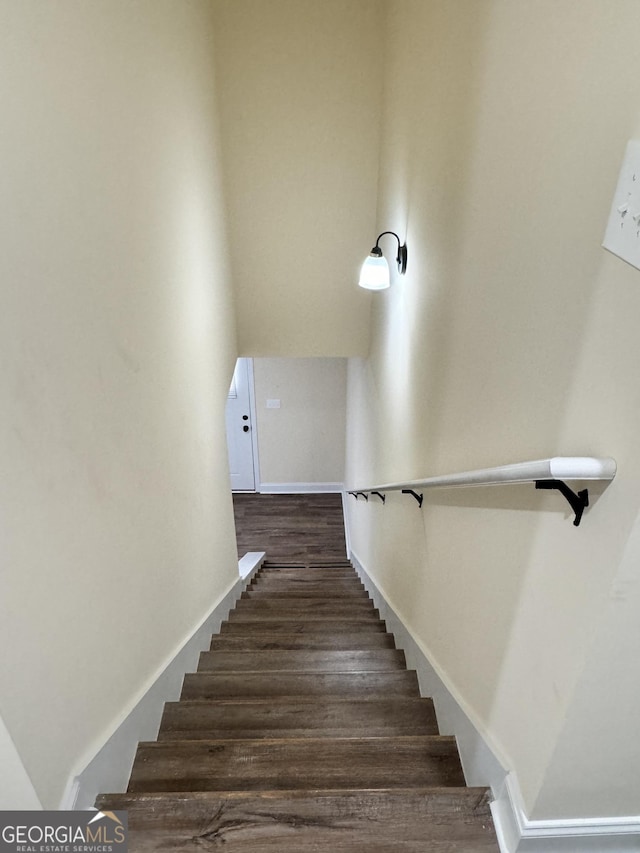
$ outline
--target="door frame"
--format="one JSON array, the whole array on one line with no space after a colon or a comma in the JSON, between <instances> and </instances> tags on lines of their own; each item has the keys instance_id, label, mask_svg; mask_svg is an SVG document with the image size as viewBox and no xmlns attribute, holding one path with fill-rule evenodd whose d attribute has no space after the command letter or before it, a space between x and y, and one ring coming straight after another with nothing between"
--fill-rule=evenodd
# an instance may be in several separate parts
<instances>
[{"instance_id":1,"label":"door frame","mask_svg":"<svg viewBox=\"0 0 640 853\"><path fill-rule=\"evenodd\" d=\"M249 404L251 423L251 439L253 463L254 485L254 490L231 490L235 493L259 493L260 489L260 475L258 445L258 431L257 412L255 392L254 367L254 359L250 357L238 357L236 361L235 371L237 365L237 361L245 361L247 366L247 373Z\"/></svg>"}]
</instances>

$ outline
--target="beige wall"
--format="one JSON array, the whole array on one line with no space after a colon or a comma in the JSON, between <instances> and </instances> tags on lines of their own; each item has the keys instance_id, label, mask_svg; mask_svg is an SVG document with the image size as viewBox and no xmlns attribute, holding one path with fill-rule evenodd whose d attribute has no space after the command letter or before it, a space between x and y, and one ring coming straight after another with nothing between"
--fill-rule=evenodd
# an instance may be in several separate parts
<instances>
[{"instance_id":1,"label":"beige wall","mask_svg":"<svg viewBox=\"0 0 640 853\"><path fill-rule=\"evenodd\" d=\"M360 263L374 242L382 46L378 0L216 0L216 47L231 250L237 301L239 347L242 355L271 356L342 356L367 353L368 344L370 296L356 286Z\"/></svg>"},{"instance_id":2,"label":"beige wall","mask_svg":"<svg viewBox=\"0 0 640 853\"><path fill-rule=\"evenodd\" d=\"M338 358L266 358L254 360L254 368L259 450L260 477L261 483L342 483L344 479L347 360ZM280 399L280 409L267 408L267 400Z\"/></svg>"},{"instance_id":3,"label":"beige wall","mask_svg":"<svg viewBox=\"0 0 640 853\"><path fill-rule=\"evenodd\" d=\"M640 133L640 61L635 45L640 27L640 8L636 0L542 0L532 3L497 0L394 0L388 4L379 227L395 228L409 243L408 275L387 293L376 295L371 357L349 364L347 479L351 487L557 455L614 455L621 473L599 498L592 488L592 505L579 531L570 524L567 506L558 494L540 494L527 486L432 493L421 513L411 499L391 495L386 505L349 501L352 547L418 639L458 699L506 765L516 770L530 817L636 814L639 724L628 708L640 705L640 692L628 649L637 648L640 545L630 536L640 507L640 408L638 396L640 273L599 248L626 141Z\"/></svg>"},{"instance_id":4,"label":"beige wall","mask_svg":"<svg viewBox=\"0 0 640 853\"><path fill-rule=\"evenodd\" d=\"M3 810L30 810L42 808L31 782L9 733L2 719L0 718L0 805Z\"/></svg>"},{"instance_id":5,"label":"beige wall","mask_svg":"<svg viewBox=\"0 0 640 853\"><path fill-rule=\"evenodd\" d=\"M224 404L236 353L223 233L214 104L211 5L203 0L111 0L40 2L0 2L1 100L3 104L0 279L1 447L2 566L0 576L0 714L44 807L57 807L68 777L84 766L148 683L237 577L224 432Z\"/></svg>"}]
</instances>

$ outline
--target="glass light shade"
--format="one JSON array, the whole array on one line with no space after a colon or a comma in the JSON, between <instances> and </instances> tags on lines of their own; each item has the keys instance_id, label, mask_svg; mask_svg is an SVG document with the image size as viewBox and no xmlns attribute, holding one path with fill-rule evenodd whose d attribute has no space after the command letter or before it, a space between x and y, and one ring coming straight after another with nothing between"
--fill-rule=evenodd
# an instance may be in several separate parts
<instances>
[{"instance_id":1,"label":"glass light shade","mask_svg":"<svg viewBox=\"0 0 640 853\"><path fill-rule=\"evenodd\" d=\"M359 282L360 287L371 290L381 290L390 287L389 266L383 255L378 256L370 254L363 263L361 270Z\"/></svg>"}]
</instances>

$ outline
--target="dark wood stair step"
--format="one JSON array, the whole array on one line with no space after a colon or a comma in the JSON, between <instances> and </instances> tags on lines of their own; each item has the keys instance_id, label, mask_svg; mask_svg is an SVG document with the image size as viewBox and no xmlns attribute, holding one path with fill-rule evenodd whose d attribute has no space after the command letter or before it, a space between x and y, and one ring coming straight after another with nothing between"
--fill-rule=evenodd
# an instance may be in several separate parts
<instances>
[{"instance_id":1,"label":"dark wood stair step","mask_svg":"<svg viewBox=\"0 0 640 853\"><path fill-rule=\"evenodd\" d=\"M313 586L307 585L294 587L269 584L262 585L259 583L255 585L249 585L246 590L242 593L241 598L246 599L252 599L269 597L280 598L313 598L345 600L349 601L370 600L366 590L355 587L350 588L340 587L334 584L323 586L317 584Z\"/></svg>"},{"instance_id":2,"label":"dark wood stair step","mask_svg":"<svg viewBox=\"0 0 640 853\"><path fill-rule=\"evenodd\" d=\"M349 572L357 574L356 570L352 564L348 562L332 562L307 564L301 563L272 563L267 560L262 563L259 571L268 572L297 572L311 574L323 572Z\"/></svg>"},{"instance_id":3,"label":"dark wood stair step","mask_svg":"<svg viewBox=\"0 0 640 853\"><path fill-rule=\"evenodd\" d=\"M292 602L302 599L316 599L324 601L351 603L373 602L365 590L357 591L348 591L332 589L312 590L268 590L257 588L249 588L241 594L240 601L271 599L283 602Z\"/></svg>"},{"instance_id":4,"label":"dark wood stair step","mask_svg":"<svg viewBox=\"0 0 640 853\"><path fill-rule=\"evenodd\" d=\"M217 739L231 737L241 738L328 737L436 735L438 730L433 703L429 698L391 698L370 700L324 700L320 698L313 702L288 700L272 701L186 701L166 703L158 739Z\"/></svg>"},{"instance_id":5,"label":"dark wood stair step","mask_svg":"<svg viewBox=\"0 0 640 853\"><path fill-rule=\"evenodd\" d=\"M376 648L395 648L394 634L375 631L364 631L334 634L329 632L305 633L290 633L275 635L271 632L265 633L263 629L263 633L243 635L225 633L224 635L213 635L210 650L215 651L250 651L288 649L349 650Z\"/></svg>"},{"instance_id":6,"label":"dark wood stair step","mask_svg":"<svg viewBox=\"0 0 640 853\"><path fill-rule=\"evenodd\" d=\"M238 672L242 671L269 672L277 671L316 672L385 671L405 669L405 658L403 650L392 650L354 650L345 651L323 650L271 650L251 652L223 651L210 651L201 653L198 668L198 672Z\"/></svg>"},{"instance_id":7,"label":"dark wood stair step","mask_svg":"<svg viewBox=\"0 0 640 853\"><path fill-rule=\"evenodd\" d=\"M264 626L263 630L268 627L266 623L298 622L302 620L310 622L321 623L325 621L333 623L338 619L348 620L351 630L359 623L378 626L380 621L378 612L354 611L343 609L335 613L320 610L315 612L308 609L301 609L283 607L277 610L267 610L237 609L230 612L228 621L240 623L247 622L262 622ZM387 630L383 626L380 630Z\"/></svg>"},{"instance_id":8,"label":"dark wood stair step","mask_svg":"<svg viewBox=\"0 0 640 853\"><path fill-rule=\"evenodd\" d=\"M253 740L165 741L139 744L128 789L132 792L174 791L330 790L336 788L364 789L422 786L463 786L464 780L454 737L416 736L412 737L275 739Z\"/></svg>"},{"instance_id":9,"label":"dark wood stair step","mask_svg":"<svg viewBox=\"0 0 640 853\"><path fill-rule=\"evenodd\" d=\"M298 568L311 570L325 568L345 568L354 569L352 562L346 558L339 559L333 558L317 558L307 557L296 560L269 559L268 556L261 565L265 568Z\"/></svg>"},{"instance_id":10,"label":"dark wood stair step","mask_svg":"<svg viewBox=\"0 0 640 853\"><path fill-rule=\"evenodd\" d=\"M346 573L357 574L353 565L347 563L323 564L289 564L285 563L277 564L265 561L259 569L260 572L275 574L281 572L286 572L310 575L325 573Z\"/></svg>"},{"instance_id":11,"label":"dark wood stair step","mask_svg":"<svg viewBox=\"0 0 640 853\"><path fill-rule=\"evenodd\" d=\"M326 585L334 583L340 585L358 585L363 587L362 581L354 571L350 570L339 573L331 573L321 576L315 572L307 572L301 571L297 572L263 571L259 572L254 575L253 581L259 581L266 584L283 585L291 584L298 585Z\"/></svg>"},{"instance_id":12,"label":"dark wood stair step","mask_svg":"<svg viewBox=\"0 0 640 853\"><path fill-rule=\"evenodd\" d=\"M277 697L304 697L311 701L317 698L360 698L419 697L417 677L414 670L400 670L390 672L311 673L283 672L279 674L254 672L218 673L192 673L185 676L180 699L273 699Z\"/></svg>"},{"instance_id":13,"label":"dark wood stair step","mask_svg":"<svg viewBox=\"0 0 640 853\"><path fill-rule=\"evenodd\" d=\"M364 596L360 594L343 596L339 593L334 594L326 590L322 595L296 595L296 601L284 601L284 606L288 607L293 606L300 608L306 607L310 609L337 607L341 606L354 609L373 609L373 602L366 592ZM242 597L237 600L236 607L246 608L251 607L271 609L283 606L282 600L277 592L268 592L267 594L256 597Z\"/></svg>"},{"instance_id":14,"label":"dark wood stair step","mask_svg":"<svg viewBox=\"0 0 640 853\"><path fill-rule=\"evenodd\" d=\"M289 581L305 581L321 583L335 581L360 581L359 577L353 569L321 569L317 570L299 569L261 569L255 574L254 579L265 579L284 582Z\"/></svg>"},{"instance_id":15,"label":"dark wood stair step","mask_svg":"<svg viewBox=\"0 0 640 853\"><path fill-rule=\"evenodd\" d=\"M276 618L267 621L263 618L257 619L246 614L236 614L234 619L228 620L222 623L220 631L222 636L237 635L249 636L256 633L262 635L267 632L272 636L294 633L302 637L307 636L315 636L319 634L336 634L341 632L358 633L386 633L386 623L382 620L363 617L357 619L347 618L322 618L310 619L308 615L303 618L280 619Z\"/></svg>"},{"instance_id":16,"label":"dark wood stair step","mask_svg":"<svg viewBox=\"0 0 640 853\"><path fill-rule=\"evenodd\" d=\"M309 614L363 615L379 617L371 599L344 600L327 598L298 598L294 600L280 600L275 596L262 599L239 599L232 612L255 613L276 613L282 611L304 615Z\"/></svg>"},{"instance_id":17,"label":"dark wood stair step","mask_svg":"<svg viewBox=\"0 0 640 853\"><path fill-rule=\"evenodd\" d=\"M335 853L466 853L499 853L490 813L488 792L485 788L421 787L422 788L368 791L218 793L214 792L165 794L107 794L99 797L95 805L102 810L124 810L128 812L130 853L165 853L171 849L194 853L209 849L227 849L232 853Z\"/></svg>"}]
</instances>

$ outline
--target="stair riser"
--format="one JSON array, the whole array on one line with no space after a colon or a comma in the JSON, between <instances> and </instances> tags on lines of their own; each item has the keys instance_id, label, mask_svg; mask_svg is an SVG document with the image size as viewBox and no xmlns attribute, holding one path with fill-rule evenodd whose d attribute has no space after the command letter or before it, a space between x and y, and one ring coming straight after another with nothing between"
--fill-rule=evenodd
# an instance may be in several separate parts
<instances>
[{"instance_id":1,"label":"stair riser","mask_svg":"<svg viewBox=\"0 0 640 853\"><path fill-rule=\"evenodd\" d=\"M320 673L310 674L294 673L270 674L252 673L224 674L202 673L190 674L185 677L181 697L183 699L253 699L258 698L273 699L285 697L302 697L311 701L315 698L344 698L361 699L386 698L390 696L418 698L419 694L416 674L412 670L386 673L338 673L334 674Z\"/></svg>"},{"instance_id":2,"label":"stair riser","mask_svg":"<svg viewBox=\"0 0 640 853\"><path fill-rule=\"evenodd\" d=\"M334 740L330 739L243 741L163 742L139 745L128 791L162 791L291 790L304 789L327 790L338 788L365 789L423 786L459 786L465 783L453 738L430 738L356 739Z\"/></svg>"},{"instance_id":3,"label":"stair riser","mask_svg":"<svg viewBox=\"0 0 640 853\"><path fill-rule=\"evenodd\" d=\"M237 672L248 671L267 672L271 671L324 672L379 671L402 670L405 666L404 653L400 650L364 651L328 651L287 650L283 651L262 651L249 654L245 652L227 652L211 651L201 653L198 672Z\"/></svg>"}]
</instances>

